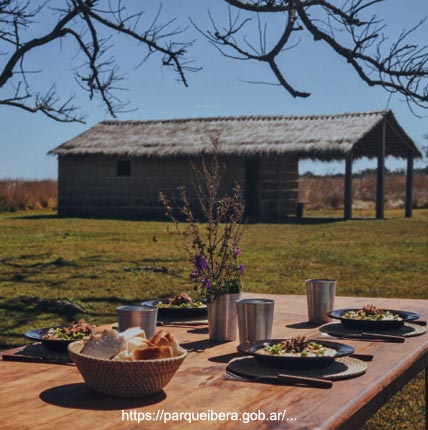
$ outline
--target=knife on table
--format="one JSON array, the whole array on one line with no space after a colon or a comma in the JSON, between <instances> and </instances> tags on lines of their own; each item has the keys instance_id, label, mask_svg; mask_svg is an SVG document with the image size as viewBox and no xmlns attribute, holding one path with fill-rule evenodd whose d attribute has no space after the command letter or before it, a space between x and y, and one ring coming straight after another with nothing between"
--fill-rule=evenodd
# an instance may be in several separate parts
<instances>
[{"instance_id":1,"label":"knife on table","mask_svg":"<svg viewBox=\"0 0 428 430\"><path fill-rule=\"evenodd\" d=\"M371 340L376 340L388 342L399 343L405 343L405 337L396 335L391 335L381 334L375 333L363 332L361 333L353 333L336 335L332 333L331 336L334 337L346 339L350 339Z\"/></svg>"},{"instance_id":2,"label":"knife on table","mask_svg":"<svg viewBox=\"0 0 428 430\"><path fill-rule=\"evenodd\" d=\"M309 386L323 388L332 388L333 382L329 380L323 379L298 376L283 374L279 374L276 378L280 381L309 385Z\"/></svg>"},{"instance_id":3,"label":"knife on table","mask_svg":"<svg viewBox=\"0 0 428 430\"><path fill-rule=\"evenodd\" d=\"M225 378L233 380L243 382L258 382L256 381L264 382L281 382L294 384L320 388L330 388L333 386L333 382L330 380L318 378L301 376L288 374L279 374L276 376L272 375L252 376L242 376L231 371L226 368Z\"/></svg>"}]
</instances>

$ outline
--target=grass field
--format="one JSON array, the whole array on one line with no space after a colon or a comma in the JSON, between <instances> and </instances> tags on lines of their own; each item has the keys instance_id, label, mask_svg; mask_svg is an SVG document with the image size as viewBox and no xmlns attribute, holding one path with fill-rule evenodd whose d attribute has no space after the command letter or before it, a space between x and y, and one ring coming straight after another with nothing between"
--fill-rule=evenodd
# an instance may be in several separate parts
<instances>
[{"instance_id":1,"label":"grass field","mask_svg":"<svg viewBox=\"0 0 428 430\"><path fill-rule=\"evenodd\" d=\"M115 321L115 306L185 290L192 292L188 279L189 267L180 246L180 241L169 223L104 220L62 219L49 212L19 212L0 216L0 349L21 345L24 341L22 335L27 329L57 324L83 315L95 323ZM348 222L318 219L302 224L253 224L245 226L242 259L247 267L243 290L267 293L304 293L304 280L313 277L330 277L338 280L337 295L377 296L428 299L428 209L415 210L413 219L402 219L402 211L387 211L387 220L359 219ZM423 379L421 375L396 396L365 426L366 430L423 430ZM66 299L84 310L81 314L77 308L56 299ZM368 212L360 212L353 215L364 217ZM406 427L405 422L409 418L412 425Z\"/></svg>"}]
</instances>

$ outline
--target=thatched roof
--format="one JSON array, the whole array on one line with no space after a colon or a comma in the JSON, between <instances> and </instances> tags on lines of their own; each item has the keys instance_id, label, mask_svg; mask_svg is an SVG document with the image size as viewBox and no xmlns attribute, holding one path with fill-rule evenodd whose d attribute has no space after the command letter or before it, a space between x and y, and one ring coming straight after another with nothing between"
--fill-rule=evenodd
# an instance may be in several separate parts
<instances>
[{"instance_id":1,"label":"thatched roof","mask_svg":"<svg viewBox=\"0 0 428 430\"><path fill-rule=\"evenodd\" d=\"M218 136L220 143L220 153L225 155L242 156L251 156L292 154L304 158L315 158L327 160L342 158L351 150L355 158L366 156L371 157L377 156L377 146L381 139L383 122L385 118L387 140L386 155L405 158L411 155L419 158L421 155L415 144L398 123L391 111L378 111L374 112L352 113L335 115L297 116L250 116L140 121L104 121L49 152L61 156L106 155L126 157L183 157L204 155L212 152L211 137Z\"/></svg>"}]
</instances>

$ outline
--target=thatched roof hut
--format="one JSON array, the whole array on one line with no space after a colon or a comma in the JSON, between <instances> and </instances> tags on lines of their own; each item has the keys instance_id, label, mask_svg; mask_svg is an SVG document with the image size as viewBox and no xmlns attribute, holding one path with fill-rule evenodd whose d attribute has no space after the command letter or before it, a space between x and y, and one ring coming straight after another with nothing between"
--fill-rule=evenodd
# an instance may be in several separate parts
<instances>
[{"instance_id":1,"label":"thatched roof hut","mask_svg":"<svg viewBox=\"0 0 428 430\"><path fill-rule=\"evenodd\" d=\"M104 157L117 158L123 160L133 159L146 160L172 160L192 158L212 153L211 137L217 137L220 143L219 152L221 156L235 159L245 159L247 168L256 164L247 161L257 159L283 159L296 160L304 158L317 159L328 161L346 159L346 180L345 217L351 217L352 191L352 159L366 157L378 159L378 217L383 217L383 193L384 157L389 156L400 157L408 160L408 192L407 213L411 208L411 185L413 165L413 158L422 156L415 144L399 124L390 110L372 112L350 113L335 115L289 116L250 116L138 121L104 121L49 152L59 156L60 164L67 159ZM280 168L276 166L278 183ZM286 182L293 179L288 175ZM253 185L257 181L253 178Z\"/></svg>"},{"instance_id":2,"label":"thatched roof hut","mask_svg":"<svg viewBox=\"0 0 428 430\"><path fill-rule=\"evenodd\" d=\"M422 156L415 144L398 123L391 111L368 112L333 115L299 116L249 116L137 121L104 121L49 152L58 155L103 155L137 157L157 157L198 156L213 152L209 136L218 136L221 143L221 154L246 157L266 155L284 155L291 154L299 157L326 160L343 159L349 151L354 151L354 158L367 157L377 157L377 147L381 136L383 120L387 123L386 155L404 158Z\"/></svg>"}]
</instances>

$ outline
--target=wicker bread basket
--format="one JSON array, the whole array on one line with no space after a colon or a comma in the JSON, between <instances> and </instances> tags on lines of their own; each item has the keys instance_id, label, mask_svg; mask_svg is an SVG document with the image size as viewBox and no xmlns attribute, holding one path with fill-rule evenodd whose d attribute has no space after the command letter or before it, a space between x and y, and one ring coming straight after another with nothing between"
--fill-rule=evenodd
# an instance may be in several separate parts
<instances>
[{"instance_id":1,"label":"wicker bread basket","mask_svg":"<svg viewBox=\"0 0 428 430\"><path fill-rule=\"evenodd\" d=\"M187 351L182 348L182 353L178 356L163 359L132 361L114 361L87 356L80 353L84 345L84 341L77 341L72 343L67 347L71 358L76 365L86 383L93 389L97 391L111 396L128 397L141 397L156 393L162 390L169 382L187 356Z\"/></svg>"}]
</instances>

